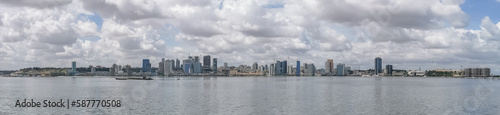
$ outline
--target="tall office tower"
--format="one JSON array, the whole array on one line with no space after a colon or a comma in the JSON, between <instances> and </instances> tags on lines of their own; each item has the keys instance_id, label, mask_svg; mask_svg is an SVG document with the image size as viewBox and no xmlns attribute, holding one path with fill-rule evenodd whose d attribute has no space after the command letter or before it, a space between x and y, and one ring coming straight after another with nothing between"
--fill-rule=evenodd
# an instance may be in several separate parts
<instances>
[{"instance_id":1,"label":"tall office tower","mask_svg":"<svg viewBox=\"0 0 500 115\"><path fill-rule=\"evenodd\" d=\"M170 67L172 74L175 69L175 60L172 59L170 63L170 64L171 67Z\"/></svg>"},{"instance_id":2,"label":"tall office tower","mask_svg":"<svg viewBox=\"0 0 500 115\"><path fill-rule=\"evenodd\" d=\"M258 63L256 62L255 61L252 65L252 70L257 70L258 68Z\"/></svg>"},{"instance_id":3,"label":"tall office tower","mask_svg":"<svg viewBox=\"0 0 500 115\"><path fill-rule=\"evenodd\" d=\"M217 74L218 70L217 69L217 58L213 58L213 67L212 68L215 74Z\"/></svg>"},{"instance_id":4,"label":"tall office tower","mask_svg":"<svg viewBox=\"0 0 500 115\"><path fill-rule=\"evenodd\" d=\"M164 75L167 75L173 73L173 71L175 63L172 63L176 61L174 60L166 60L164 63L164 73L163 71Z\"/></svg>"},{"instance_id":5,"label":"tall office tower","mask_svg":"<svg viewBox=\"0 0 500 115\"><path fill-rule=\"evenodd\" d=\"M200 63L200 61L199 56L195 56L194 58L194 62L193 63L197 62Z\"/></svg>"},{"instance_id":6,"label":"tall office tower","mask_svg":"<svg viewBox=\"0 0 500 115\"><path fill-rule=\"evenodd\" d=\"M201 66L202 67L201 63L197 62L196 62L192 64L193 72L194 73L198 74L202 72Z\"/></svg>"},{"instance_id":7,"label":"tall office tower","mask_svg":"<svg viewBox=\"0 0 500 115\"><path fill-rule=\"evenodd\" d=\"M206 67L210 67L211 65L211 56L209 55L205 55L207 56L203 56L203 66Z\"/></svg>"},{"instance_id":8,"label":"tall office tower","mask_svg":"<svg viewBox=\"0 0 500 115\"><path fill-rule=\"evenodd\" d=\"M110 71L110 75L115 75L117 73L115 68L118 66L114 63L109 70Z\"/></svg>"},{"instance_id":9,"label":"tall office tower","mask_svg":"<svg viewBox=\"0 0 500 115\"><path fill-rule=\"evenodd\" d=\"M281 61L283 62L277 61L276 62L274 66L275 66L275 72L274 72L275 74L273 75L278 76L282 76L286 75L287 71L287 61Z\"/></svg>"},{"instance_id":10,"label":"tall office tower","mask_svg":"<svg viewBox=\"0 0 500 115\"><path fill-rule=\"evenodd\" d=\"M90 67L91 69L91 74L94 75L95 75L95 71L96 73L95 67L91 65Z\"/></svg>"},{"instance_id":11,"label":"tall office tower","mask_svg":"<svg viewBox=\"0 0 500 115\"><path fill-rule=\"evenodd\" d=\"M161 60L163 61L159 62L158 66L159 72L160 73L164 73L164 66L165 60Z\"/></svg>"},{"instance_id":12,"label":"tall office tower","mask_svg":"<svg viewBox=\"0 0 500 115\"><path fill-rule=\"evenodd\" d=\"M274 77L275 73L276 68L275 68L274 64L270 64L269 68L269 72L272 77L273 75Z\"/></svg>"},{"instance_id":13,"label":"tall office tower","mask_svg":"<svg viewBox=\"0 0 500 115\"><path fill-rule=\"evenodd\" d=\"M188 56L188 61L189 59L192 64L194 62L194 58L192 56Z\"/></svg>"},{"instance_id":14,"label":"tall office tower","mask_svg":"<svg viewBox=\"0 0 500 115\"><path fill-rule=\"evenodd\" d=\"M300 76L300 61L297 61L296 71L295 75L296 73L296 76Z\"/></svg>"},{"instance_id":15,"label":"tall office tower","mask_svg":"<svg viewBox=\"0 0 500 115\"><path fill-rule=\"evenodd\" d=\"M73 61L72 64L72 72L75 73L76 71L76 61Z\"/></svg>"},{"instance_id":16,"label":"tall office tower","mask_svg":"<svg viewBox=\"0 0 500 115\"><path fill-rule=\"evenodd\" d=\"M143 59L142 70L144 72L151 72L151 64L149 59Z\"/></svg>"},{"instance_id":17,"label":"tall office tower","mask_svg":"<svg viewBox=\"0 0 500 115\"><path fill-rule=\"evenodd\" d=\"M334 66L333 59L328 59L326 63L325 64L325 69L326 73L330 73L329 74L333 73L334 69Z\"/></svg>"},{"instance_id":18,"label":"tall office tower","mask_svg":"<svg viewBox=\"0 0 500 115\"><path fill-rule=\"evenodd\" d=\"M386 75L392 76L393 69L393 65L386 65Z\"/></svg>"},{"instance_id":19,"label":"tall office tower","mask_svg":"<svg viewBox=\"0 0 500 115\"><path fill-rule=\"evenodd\" d=\"M344 76L346 74L345 71L345 64L339 63L337 65L337 76Z\"/></svg>"},{"instance_id":20,"label":"tall office tower","mask_svg":"<svg viewBox=\"0 0 500 115\"><path fill-rule=\"evenodd\" d=\"M181 68L180 65L180 61L181 60L177 59L176 60L175 68Z\"/></svg>"},{"instance_id":21,"label":"tall office tower","mask_svg":"<svg viewBox=\"0 0 500 115\"><path fill-rule=\"evenodd\" d=\"M382 72L382 58L380 57L376 57L375 60L375 75L377 75Z\"/></svg>"},{"instance_id":22,"label":"tall office tower","mask_svg":"<svg viewBox=\"0 0 500 115\"><path fill-rule=\"evenodd\" d=\"M131 66L130 65L126 65L125 68L126 68L126 72L128 76L131 76L132 74Z\"/></svg>"},{"instance_id":23,"label":"tall office tower","mask_svg":"<svg viewBox=\"0 0 500 115\"><path fill-rule=\"evenodd\" d=\"M314 64L312 63L308 65L310 73L311 76L315 76L316 72L316 69Z\"/></svg>"},{"instance_id":24,"label":"tall office tower","mask_svg":"<svg viewBox=\"0 0 500 115\"><path fill-rule=\"evenodd\" d=\"M224 70L229 70L228 63L226 62L224 62Z\"/></svg>"}]
</instances>

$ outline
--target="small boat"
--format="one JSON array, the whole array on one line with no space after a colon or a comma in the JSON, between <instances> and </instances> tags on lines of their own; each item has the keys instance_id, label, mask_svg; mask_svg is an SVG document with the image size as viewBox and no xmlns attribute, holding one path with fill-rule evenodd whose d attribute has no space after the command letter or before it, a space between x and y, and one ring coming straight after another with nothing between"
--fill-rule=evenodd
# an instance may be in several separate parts
<instances>
[{"instance_id":1,"label":"small boat","mask_svg":"<svg viewBox=\"0 0 500 115\"><path fill-rule=\"evenodd\" d=\"M117 80L154 80L151 78L141 77L143 78L114 78Z\"/></svg>"}]
</instances>

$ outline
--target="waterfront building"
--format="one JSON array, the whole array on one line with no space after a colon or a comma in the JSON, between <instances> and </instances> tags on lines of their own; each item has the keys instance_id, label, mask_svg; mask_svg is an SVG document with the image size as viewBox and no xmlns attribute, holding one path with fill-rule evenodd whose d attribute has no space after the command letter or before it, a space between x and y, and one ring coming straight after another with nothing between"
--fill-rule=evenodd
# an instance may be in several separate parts
<instances>
[{"instance_id":1,"label":"waterfront building","mask_svg":"<svg viewBox=\"0 0 500 115\"><path fill-rule=\"evenodd\" d=\"M325 72L328 74L332 74L334 70L334 66L333 59L328 59L326 63L325 61Z\"/></svg>"},{"instance_id":2,"label":"waterfront building","mask_svg":"<svg viewBox=\"0 0 500 115\"><path fill-rule=\"evenodd\" d=\"M169 59L165 60L164 64L163 67L164 65L164 70L163 71L164 75L168 75L173 73L174 64L176 63L172 63L176 60L167 60Z\"/></svg>"},{"instance_id":3,"label":"waterfront building","mask_svg":"<svg viewBox=\"0 0 500 115\"><path fill-rule=\"evenodd\" d=\"M95 75L96 71L95 66L94 68L91 64L90 69L91 67L91 75Z\"/></svg>"},{"instance_id":4,"label":"waterfront building","mask_svg":"<svg viewBox=\"0 0 500 115\"><path fill-rule=\"evenodd\" d=\"M142 68L142 72L146 72L144 73L148 72L151 72L151 64L149 59L143 59Z\"/></svg>"},{"instance_id":5,"label":"waterfront building","mask_svg":"<svg viewBox=\"0 0 500 115\"><path fill-rule=\"evenodd\" d=\"M300 61L297 61L295 74L296 76L300 76Z\"/></svg>"},{"instance_id":6,"label":"waterfront building","mask_svg":"<svg viewBox=\"0 0 500 115\"><path fill-rule=\"evenodd\" d=\"M161 63L160 61L158 65L159 73L164 73L164 68L165 58L162 58L162 59Z\"/></svg>"},{"instance_id":7,"label":"waterfront building","mask_svg":"<svg viewBox=\"0 0 500 115\"><path fill-rule=\"evenodd\" d=\"M133 75L132 74L131 66L129 65L125 65L127 75L129 76Z\"/></svg>"},{"instance_id":8,"label":"waterfront building","mask_svg":"<svg viewBox=\"0 0 500 115\"><path fill-rule=\"evenodd\" d=\"M287 73L287 61L281 61L283 62L277 61L276 60L275 67L275 74L273 75L278 76L285 76Z\"/></svg>"},{"instance_id":9,"label":"waterfront building","mask_svg":"<svg viewBox=\"0 0 500 115\"><path fill-rule=\"evenodd\" d=\"M315 65L311 63L311 64L304 63L306 64L304 64L305 66L304 72L305 76L315 76L316 70L315 66L313 66Z\"/></svg>"},{"instance_id":10,"label":"waterfront building","mask_svg":"<svg viewBox=\"0 0 500 115\"><path fill-rule=\"evenodd\" d=\"M386 75L392 76L393 70L393 65L386 65L386 70L385 68L386 72L385 71Z\"/></svg>"},{"instance_id":11,"label":"waterfront building","mask_svg":"<svg viewBox=\"0 0 500 115\"><path fill-rule=\"evenodd\" d=\"M177 58L175 64L176 62L175 67L176 68L181 68L180 65L181 67L180 62L180 60L178 59Z\"/></svg>"},{"instance_id":12,"label":"waterfront building","mask_svg":"<svg viewBox=\"0 0 500 115\"><path fill-rule=\"evenodd\" d=\"M376 57L375 60L375 75L377 75L382 72L382 58L380 57Z\"/></svg>"},{"instance_id":13,"label":"waterfront building","mask_svg":"<svg viewBox=\"0 0 500 115\"><path fill-rule=\"evenodd\" d=\"M76 73L77 69L76 71L76 61L73 61L72 64L72 72L75 73Z\"/></svg>"},{"instance_id":14,"label":"waterfront building","mask_svg":"<svg viewBox=\"0 0 500 115\"><path fill-rule=\"evenodd\" d=\"M118 66L115 62L110 69L110 73L112 76L117 75L118 71L117 72L118 68Z\"/></svg>"},{"instance_id":15,"label":"waterfront building","mask_svg":"<svg viewBox=\"0 0 500 115\"><path fill-rule=\"evenodd\" d=\"M218 71L217 66L217 58L213 58L213 67L212 67L215 75L216 74L217 74Z\"/></svg>"},{"instance_id":16,"label":"waterfront building","mask_svg":"<svg viewBox=\"0 0 500 115\"><path fill-rule=\"evenodd\" d=\"M193 73L198 74L200 74L202 72L202 68L201 70L202 66L201 63L197 62L193 63L192 67L193 65L192 69L193 67Z\"/></svg>"},{"instance_id":17,"label":"waterfront building","mask_svg":"<svg viewBox=\"0 0 500 115\"><path fill-rule=\"evenodd\" d=\"M209 68L211 65L211 56L209 55L205 55L207 56L203 56L203 67L205 67Z\"/></svg>"},{"instance_id":18,"label":"waterfront building","mask_svg":"<svg viewBox=\"0 0 500 115\"><path fill-rule=\"evenodd\" d=\"M256 62L255 61L252 65L252 70L255 71L258 69L258 63Z\"/></svg>"},{"instance_id":19,"label":"waterfront building","mask_svg":"<svg viewBox=\"0 0 500 115\"><path fill-rule=\"evenodd\" d=\"M461 76L466 77L486 77L490 76L490 70L491 72L490 68L466 68L462 71L464 71L464 74Z\"/></svg>"},{"instance_id":20,"label":"waterfront building","mask_svg":"<svg viewBox=\"0 0 500 115\"><path fill-rule=\"evenodd\" d=\"M194 58L194 62L196 62L200 63L200 61L199 56L195 56Z\"/></svg>"},{"instance_id":21,"label":"waterfront building","mask_svg":"<svg viewBox=\"0 0 500 115\"><path fill-rule=\"evenodd\" d=\"M345 64L339 63L337 65L337 76L343 76L346 74L345 71L346 73L345 68Z\"/></svg>"},{"instance_id":22,"label":"waterfront building","mask_svg":"<svg viewBox=\"0 0 500 115\"><path fill-rule=\"evenodd\" d=\"M271 76L274 76L275 74L275 70L276 70L274 66L274 64L270 64L269 71Z\"/></svg>"}]
</instances>

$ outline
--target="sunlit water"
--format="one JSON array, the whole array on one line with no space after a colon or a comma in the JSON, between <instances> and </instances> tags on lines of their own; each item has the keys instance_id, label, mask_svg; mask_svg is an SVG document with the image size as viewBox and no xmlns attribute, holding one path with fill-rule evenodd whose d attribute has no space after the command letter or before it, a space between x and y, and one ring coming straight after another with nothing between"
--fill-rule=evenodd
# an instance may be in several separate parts
<instances>
[{"instance_id":1,"label":"sunlit water","mask_svg":"<svg viewBox=\"0 0 500 115\"><path fill-rule=\"evenodd\" d=\"M233 114L237 115L244 114L308 114L312 115L321 114L454 114L500 114L500 80L445 78L406 78L384 77L380 78L342 77L195 77L169 78L156 78L150 81L134 80L117 80L107 77L76 77L24 78L0 77L0 114ZM25 99L34 99L35 101L50 100L104 99L121 100L122 107L54 108L24 108L14 107L17 100Z\"/></svg>"}]
</instances>

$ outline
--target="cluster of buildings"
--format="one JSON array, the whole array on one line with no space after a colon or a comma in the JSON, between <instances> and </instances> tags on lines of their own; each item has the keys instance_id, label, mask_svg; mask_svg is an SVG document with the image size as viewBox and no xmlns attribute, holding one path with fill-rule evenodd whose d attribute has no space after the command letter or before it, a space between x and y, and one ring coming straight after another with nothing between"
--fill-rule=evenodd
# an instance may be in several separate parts
<instances>
[{"instance_id":1,"label":"cluster of buildings","mask_svg":"<svg viewBox=\"0 0 500 115\"><path fill-rule=\"evenodd\" d=\"M490 76L490 68L466 68L463 70L455 70L439 69L422 71L420 70L400 70L394 69L393 65L388 65L382 66L382 57L376 57L374 60L374 69L362 70L352 70L352 68L343 63L339 63L335 64L333 59L327 59L324 68L318 69L316 67L313 63L302 63L298 61L290 63L286 60L279 60L269 64L263 64L259 65L256 61L251 65L228 66L228 63L224 62L222 66L218 66L217 58L213 58L209 54L200 59L201 56L188 56L188 58L182 60L176 59L168 59L162 58L157 67L152 67L151 59L142 59L142 67L133 67L129 65L120 65L114 64L110 67L96 66L91 65L87 68L83 67L77 68L75 61L71 62L71 69L57 68L41 68L22 69L19 71L8 73L12 76L56 76L60 75L79 76L164 76L442 76L465 77L485 77Z\"/></svg>"}]
</instances>

